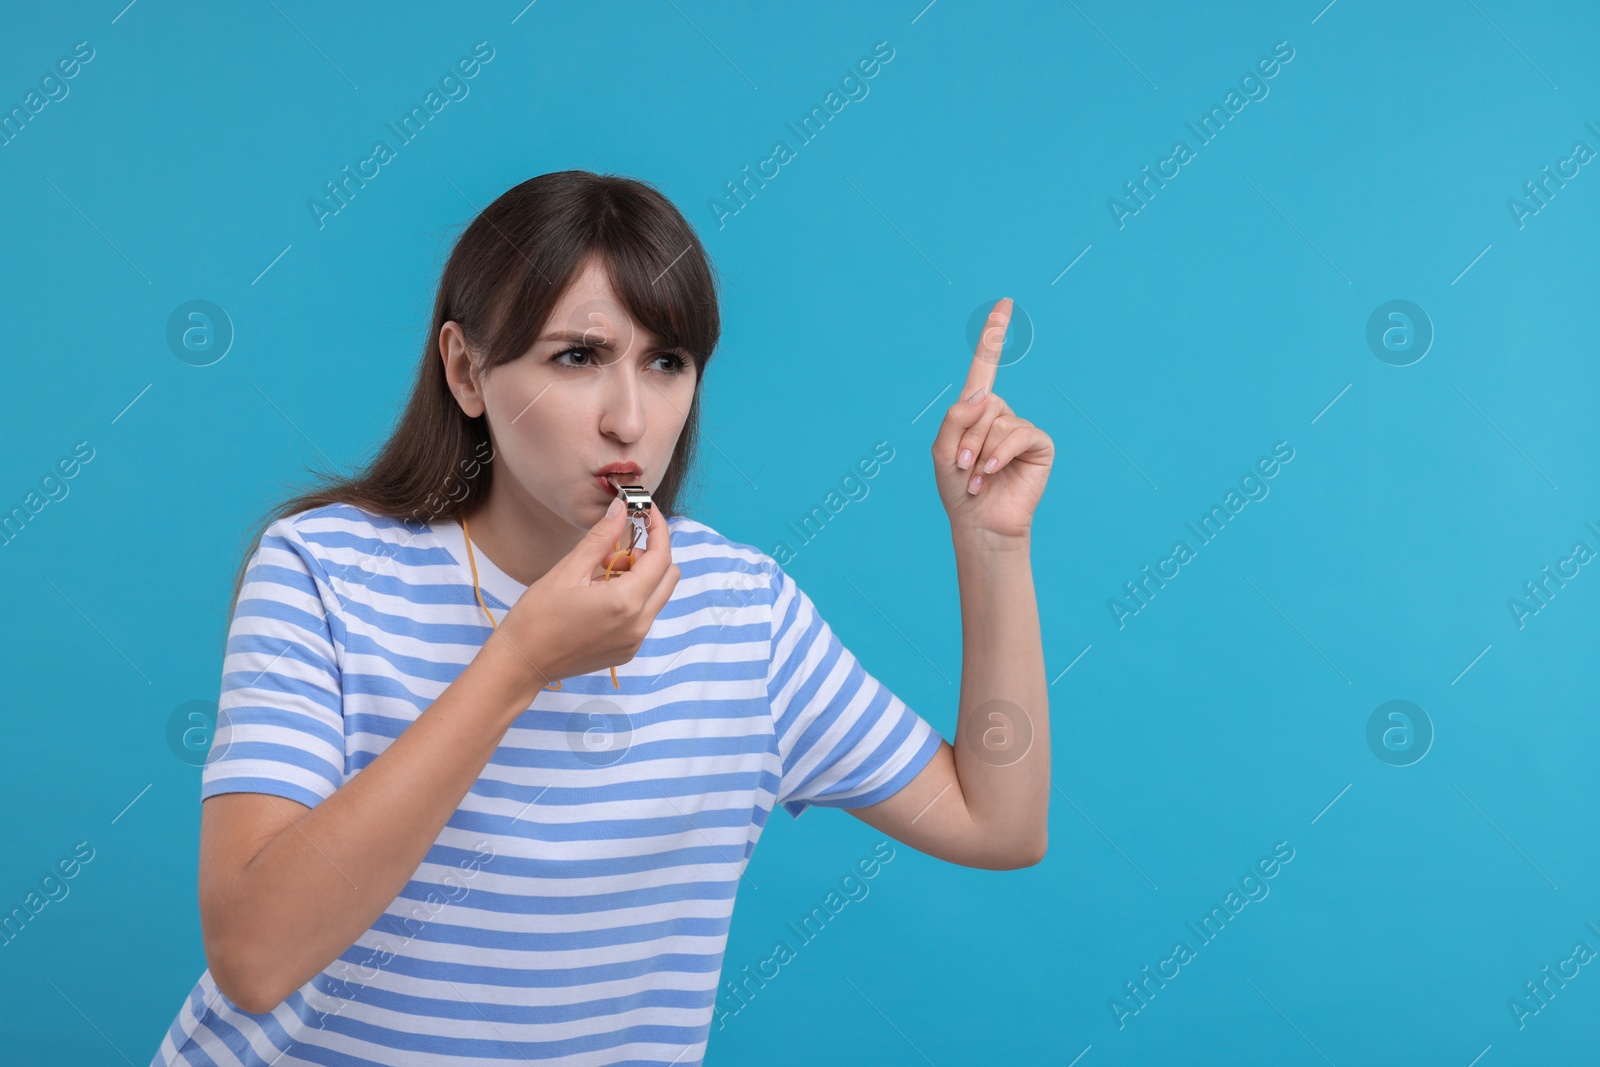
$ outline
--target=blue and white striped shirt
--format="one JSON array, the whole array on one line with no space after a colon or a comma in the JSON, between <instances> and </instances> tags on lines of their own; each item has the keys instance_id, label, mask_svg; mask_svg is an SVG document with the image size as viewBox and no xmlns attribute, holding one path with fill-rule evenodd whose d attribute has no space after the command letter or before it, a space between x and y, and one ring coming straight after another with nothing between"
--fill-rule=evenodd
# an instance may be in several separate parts
<instances>
[{"instance_id":1,"label":"blue and white striped shirt","mask_svg":"<svg viewBox=\"0 0 1600 1067\"><path fill-rule=\"evenodd\" d=\"M685 516L669 516L673 556L682 576L632 661L607 671L565 679L560 691L544 691L520 714L397 898L342 956L268 1013L249 1014L223 995L205 970L166 1035L151 1067L441 1064L694 1065L704 1057L736 889L774 803L797 817L810 804L854 809L897 792L929 762L943 740L933 728L861 667L774 559ZM202 774L201 799L230 792L267 792L314 807L368 765L457 678L492 631L476 599L458 522L408 523L336 503L277 520L266 531L250 562L230 627L214 741ZM475 554L484 601L499 620L525 589L479 552Z\"/></svg>"}]
</instances>

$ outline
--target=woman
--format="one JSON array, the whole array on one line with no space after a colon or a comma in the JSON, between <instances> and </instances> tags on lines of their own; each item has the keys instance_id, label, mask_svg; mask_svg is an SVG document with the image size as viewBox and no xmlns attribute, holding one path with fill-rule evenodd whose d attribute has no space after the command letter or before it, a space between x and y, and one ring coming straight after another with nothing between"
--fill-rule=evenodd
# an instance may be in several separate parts
<instances>
[{"instance_id":1,"label":"woman","mask_svg":"<svg viewBox=\"0 0 1600 1067\"><path fill-rule=\"evenodd\" d=\"M956 748L862 669L772 558L673 511L694 451L701 382L720 330L712 271L698 239L669 201L639 181L568 170L508 190L466 228L444 268L419 376L397 430L365 471L290 501L274 512L236 584L214 743L203 772L200 908L208 966L170 1028L153 1064L699 1064L706 1048L735 890L772 807L839 806L911 846L958 863L1003 870L1037 862L1045 852L1049 723L1027 536L1054 452L1049 439L988 393L1011 305L997 304L966 385L933 444L937 480L955 535L966 644ZM616 483L643 485L654 495L643 542L632 554Z\"/></svg>"}]
</instances>

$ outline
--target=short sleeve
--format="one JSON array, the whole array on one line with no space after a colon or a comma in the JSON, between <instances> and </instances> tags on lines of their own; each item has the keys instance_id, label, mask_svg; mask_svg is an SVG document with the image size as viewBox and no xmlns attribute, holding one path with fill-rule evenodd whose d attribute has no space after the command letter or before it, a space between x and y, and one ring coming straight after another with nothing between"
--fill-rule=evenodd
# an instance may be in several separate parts
<instances>
[{"instance_id":1,"label":"short sleeve","mask_svg":"<svg viewBox=\"0 0 1600 1067\"><path fill-rule=\"evenodd\" d=\"M343 627L335 615L331 619L321 590L326 575L288 519L280 519L266 529L246 571L226 642L216 732L202 772L201 799L229 792L268 792L312 807L332 794L345 780L345 746L341 673L333 634Z\"/></svg>"},{"instance_id":2,"label":"short sleeve","mask_svg":"<svg viewBox=\"0 0 1600 1067\"><path fill-rule=\"evenodd\" d=\"M933 758L944 738L861 666L818 613L810 599L775 562L770 564L773 587L772 625L767 684L782 768L777 801L796 819L810 805L856 809L879 802L899 791Z\"/></svg>"}]
</instances>

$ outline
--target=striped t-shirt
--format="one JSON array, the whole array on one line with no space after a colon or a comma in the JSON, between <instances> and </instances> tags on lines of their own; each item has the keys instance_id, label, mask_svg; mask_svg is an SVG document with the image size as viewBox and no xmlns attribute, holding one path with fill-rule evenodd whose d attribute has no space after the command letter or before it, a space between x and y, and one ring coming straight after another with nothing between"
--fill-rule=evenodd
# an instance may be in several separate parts
<instances>
[{"instance_id":1,"label":"striped t-shirt","mask_svg":"<svg viewBox=\"0 0 1600 1067\"><path fill-rule=\"evenodd\" d=\"M335 1065L699 1065L708 1041L735 892L774 803L798 817L808 804L854 809L897 792L929 762L943 739L859 664L774 559L685 516L669 516L673 559L682 575L633 660L616 668L568 678L522 711L397 898L342 956L268 1013L249 1014L223 995L206 969L172 1023L151 1065ZM201 798L229 792L269 793L315 807L379 755L461 672L492 632L476 597L458 522L405 522L339 503L300 512L269 525L249 564L226 645L216 734L202 774ZM498 621L526 589L478 551L474 553L484 600Z\"/></svg>"}]
</instances>

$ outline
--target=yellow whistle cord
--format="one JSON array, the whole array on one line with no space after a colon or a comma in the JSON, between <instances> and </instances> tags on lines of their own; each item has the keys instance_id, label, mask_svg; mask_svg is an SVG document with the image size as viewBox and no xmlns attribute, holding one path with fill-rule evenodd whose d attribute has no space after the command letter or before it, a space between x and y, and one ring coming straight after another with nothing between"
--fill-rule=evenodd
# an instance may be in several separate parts
<instances>
[{"instance_id":1,"label":"yellow whistle cord","mask_svg":"<svg viewBox=\"0 0 1600 1067\"><path fill-rule=\"evenodd\" d=\"M481 608L496 632L498 625L483 599L467 522L463 515L461 522L474 585L474 590ZM632 559L632 547L615 553L608 562L606 567L605 580L609 581L613 574L612 569L618 559L625 556ZM611 679L615 688L621 688L614 665L610 670ZM562 690L562 680L557 681L547 684L546 689L554 691Z\"/></svg>"}]
</instances>

